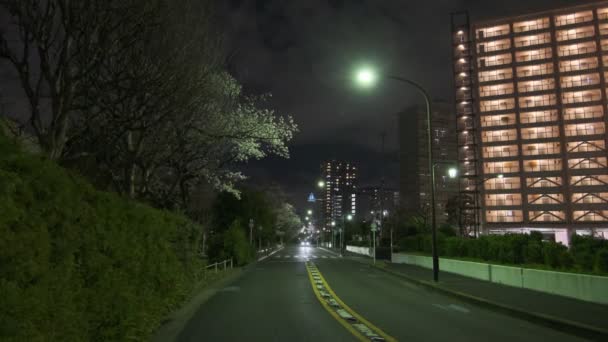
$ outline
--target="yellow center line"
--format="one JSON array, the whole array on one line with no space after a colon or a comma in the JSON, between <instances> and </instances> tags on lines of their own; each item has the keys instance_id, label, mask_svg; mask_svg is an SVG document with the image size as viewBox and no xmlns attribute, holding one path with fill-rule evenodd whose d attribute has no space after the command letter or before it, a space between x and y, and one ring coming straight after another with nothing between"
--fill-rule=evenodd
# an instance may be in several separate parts
<instances>
[{"instance_id":1,"label":"yellow center line","mask_svg":"<svg viewBox=\"0 0 608 342\"><path fill-rule=\"evenodd\" d=\"M358 324L362 324L386 341L394 342L396 339L387 334L357 313L342 301L331 288L321 273L313 263L309 262L306 265L313 291L321 304L330 314L333 317L359 340L362 341L369 341L372 339L356 328L353 324L340 316L337 312L321 294L321 289L318 288L317 285L322 285L322 290L329 294L329 298L332 298L339 304L340 308L347 312L356 319ZM320 284L316 281L315 277L320 280Z\"/></svg>"}]
</instances>

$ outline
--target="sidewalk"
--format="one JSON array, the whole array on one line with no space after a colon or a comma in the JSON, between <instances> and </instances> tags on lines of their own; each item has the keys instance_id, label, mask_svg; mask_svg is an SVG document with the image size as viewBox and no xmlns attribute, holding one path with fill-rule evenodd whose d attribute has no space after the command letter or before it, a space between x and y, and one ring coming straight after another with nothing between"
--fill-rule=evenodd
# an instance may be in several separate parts
<instances>
[{"instance_id":1,"label":"sidewalk","mask_svg":"<svg viewBox=\"0 0 608 342\"><path fill-rule=\"evenodd\" d=\"M602 305L536 291L493 283L450 273L439 271L439 283L434 283L432 270L416 266L404 264L396 264L378 261L376 267L393 274L407 279L422 286L484 306L493 308L517 317L552 327L552 328L572 333L596 340L608 340L608 305ZM371 264L371 258L356 258L357 261Z\"/></svg>"}]
</instances>

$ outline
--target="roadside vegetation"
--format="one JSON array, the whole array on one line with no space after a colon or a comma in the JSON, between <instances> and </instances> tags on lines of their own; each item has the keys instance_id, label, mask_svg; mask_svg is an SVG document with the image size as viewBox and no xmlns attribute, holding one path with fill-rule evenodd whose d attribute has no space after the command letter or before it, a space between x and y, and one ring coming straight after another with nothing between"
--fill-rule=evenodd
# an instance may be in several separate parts
<instances>
[{"instance_id":1,"label":"roadside vegetation","mask_svg":"<svg viewBox=\"0 0 608 342\"><path fill-rule=\"evenodd\" d=\"M456 227L449 224L445 224L438 229L437 240L438 251L440 256L474 261L561 271L603 275L608 275L608 241L590 236L572 235L569 248L557 242L545 239L539 231L527 234L483 235L477 238L462 236L458 236ZM430 255L432 251L430 226L418 216L413 216L398 222L387 222L394 227L394 244L397 251L408 253L421 253ZM388 243L385 237L383 243L386 247Z\"/></svg>"}]
</instances>

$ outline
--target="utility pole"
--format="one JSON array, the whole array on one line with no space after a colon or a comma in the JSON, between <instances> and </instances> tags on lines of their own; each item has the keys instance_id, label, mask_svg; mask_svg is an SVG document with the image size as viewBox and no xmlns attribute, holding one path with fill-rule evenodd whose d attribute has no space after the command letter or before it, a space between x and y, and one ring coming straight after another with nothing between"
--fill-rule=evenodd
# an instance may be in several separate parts
<instances>
[{"instance_id":1,"label":"utility pole","mask_svg":"<svg viewBox=\"0 0 608 342\"><path fill-rule=\"evenodd\" d=\"M380 158L381 172L381 179L379 191L380 201L380 228L382 232L384 228L384 211L385 213L384 204L384 194L385 172L385 145L386 131L381 132L381 154ZM392 256L393 242L393 230L391 226L390 233L390 252Z\"/></svg>"},{"instance_id":2,"label":"utility pole","mask_svg":"<svg viewBox=\"0 0 608 342\"><path fill-rule=\"evenodd\" d=\"M250 235L250 245L254 246L253 245L253 233L254 221L255 220L251 219L249 221Z\"/></svg>"}]
</instances>

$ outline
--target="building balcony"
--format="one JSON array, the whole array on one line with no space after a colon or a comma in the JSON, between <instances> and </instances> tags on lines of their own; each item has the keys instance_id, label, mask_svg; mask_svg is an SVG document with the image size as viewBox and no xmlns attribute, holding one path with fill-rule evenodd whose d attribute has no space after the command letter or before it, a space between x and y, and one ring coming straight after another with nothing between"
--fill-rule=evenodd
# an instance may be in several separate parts
<instances>
[{"instance_id":1,"label":"building balcony","mask_svg":"<svg viewBox=\"0 0 608 342\"><path fill-rule=\"evenodd\" d=\"M524 168L524 172L529 173L535 172L539 172L562 171L562 164L561 159L537 159L533 160L525 160L523 164Z\"/></svg>"},{"instance_id":2,"label":"building balcony","mask_svg":"<svg viewBox=\"0 0 608 342\"><path fill-rule=\"evenodd\" d=\"M596 105L598 106L576 107L568 108L564 109L563 116L566 121L578 120L601 119L604 115L604 110L602 105Z\"/></svg>"},{"instance_id":3,"label":"building balcony","mask_svg":"<svg viewBox=\"0 0 608 342\"><path fill-rule=\"evenodd\" d=\"M480 83L487 82L499 81L508 80L513 78L513 74L512 69L508 68L509 69L503 69L487 71L478 71L478 79Z\"/></svg>"},{"instance_id":4,"label":"building balcony","mask_svg":"<svg viewBox=\"0 0 608 342\"><path fill-rule=\"evenodd\" d=\"M558 42L560 42L583 39L592 38L595 36L595 26L583 26L585 27L580 27L564 30L560 30L556 32L556 38Z\"/></svg>"},{"instance_id":5,"label":"building balcony","mask_svg":"<svg viewBox=\"0 0 608 342\"><path fill-rule=\"evenodd\" d=\"M605 141L603 137L596 140L590 139L590 137L571 137L566 144L566 150L568 154L577 153L595 153L599 152L604 153L606 152L606 148Z\"/></svg>"},{"instance_id":6,"label":"building balcony","mask_svg":"<svg viewBox=\"0 0 608 342\"><path fill-rule=\"evenodd\" d=\"M559 142L545 142L547 143L526 144L522 145L522 151L524 156L550 155L555 154L561 154L561 147Z\"/></svg>"},{"instance_id":7,"label":"building balcony","mask_svg":"<svg viewBox=\"0 0 608 342\"><path fill-rule=\"evenodd\" d=\"M496 39L496 37L506 36L510 34L510 27L508 24L498 25L499 26L479 28L475 30L475 36L478 41Z\"/></svg>"},{"instance_id":8,"label":"building balcony","mask_svg":"<svg viewBox=\"0 0 608 342\"><path fill-rule=\"evenodd\" d=\"M504 40L493 41L485 43L477 43L477 52L479 56L489 54L494 52L505 51L511 49L511 43L509 39L502 39Z\"/></svg>"},{"instance_id":9,"label":"building balcony","mask_svg":"<svg viewBox=\"0 0 608 342\"><path fill-rule=\"evenodd\" d=\"M543 45L551 43L551 33L542 33L536 35L515 37L514 44L517 49L522 48L533 46Z\"/></svg>"},{"instance_id":10,"label":"building balcony","mask_svg":"<svg viewBox=\"0 0 608 342\"><path fill-rule=\"evenodd\" d=\"M603 135L605 132L605 122L592 122L590 123L569 124L565 126L565 133L567 137L574 136L580 136L599 135Z\"/></svg>"},{"instance_id":11,"label":"building balcony","mask_svg":"<svg viewBox=\"0 0 608 342\"><path fill-rule=\"evenodd\" d=\"M485 210L485 218L487 223L512 223L523 222L523 214L522 210Z\"/></svg>"},{"instance_id":12,"label":"building balcony","mask_svg":"<svg viewBox=\"0 0 608 342\"><path fill-rule=\"evenodd\" d=\"M555 81L552 77L547 79L537 80L532 81L518 82L518 92L521 93L539 92L548 91L555 91Z\"/></svg>"},{"instance_id":13,"label":"building balcony","mask_svg":"<svg viewBox=\"0 0 608 342\"><path fill-rule=\"evenodd\" d=\"M592 73L590 74L579 75L567 76L563 76L560 80L560 84L562 88L578 88L594 86L598 85L600 82L600 77L598 73Z\"/></svg>"},{"instance_id":14,"label":"building balcony","mask_svg":"<svg viewBox=\"0 0 608 342\"><path fill-rule=\"evenodd\" d=\"M587 103L597 102L602 100L601 90L597 89L595 90L588 90L576 92L568 92L562 93L562 103L565 105L569 105Z\"/></svg>"},{"instance_id":15,"label":"building balcony","mask_svg":"<svg viewBox=\"0 0 608 342\"><path fill-rule=\"evenodd\" d=\"M550 25L549 18L541 18L532 20L517 22L513 24L513 30L515 34L528 33L532 31L536 31L549 29Z\"/></svg>"},{"instance_id":16,"label":"building balcony","mask_svg":"<svg viewBox=\"0 0 608 342\"><path fill-rule=\"evenodd\" d=\"M525 140L542 139L547 139L559 137L559 130L558 126L548 126L544 127L521 128L521 138Z\"/></svg>"},{"instance_id":17,"label":"building balcony","mask_svg":"<svg viewBox=\"0 0 608 342\"><path fill-rule=\"evenodd\" d=\"M546 59L549 59L553 57L552 48L547 46L546 48L534 50L530 50L520 51L516 52L515 57L518 64L538 61Z\"/></svg>"},{"instance_id":18,"label":"building balcony","mask_svg":"<svg viewBox=\"0 0 608 342\"><path fill-rule=\"evenodd\" d=\"M597 49L596 43L594 41L590 42L587 42L570 45L563 45L558 47L558 57L564 57L582 55L596 53Z\"/></svg>"},{"instance_id":19,"label":"building balcony","mask_svg":"<svg viewBox=\"0 0 608 342\"><path fill-rule=\"evenodd\" d=\"M523 109L541 107L546 107L555 106L557 103L557 98L555 94L550 94L548 95L541 95L535 96L523 97L519 99L519 107Z\"/></svg>"},{"instance_id":20,"label":"building balcony","mask_svg":"<svg viewBox=\"0 0 608 342\"><path fill-rule=\"evenodd\" d=\"M538 76L549 75L553 74L554 72L553 64L549 63L544 63L546 64L532 65L517 67L516 72L518 78L525 78Z\"/></svg>"},{"instance_id":21,"label":"building balcony","mask_svg":"<svg viewBox=\"0 0 608 342\"><path fill-rule=\"evenodd\" d=\"M497 84L499 85L495 85L481 86L479 89L479 96L483 98L492 97L509 96L513 96L514 89L512 85L509 87L503 85Z\"/></svg>"},{"instance_id":22,"label":"building balcony","mask_svg":"<svg viewBox=\"0 0 608 342\"><path fill-rule=\"evenodd\" d=\"M587 58L583 58L570 60L561 60L559 63L560 72L565 73L581 71L590 71L598 68L599 66L597 57L591 57ZM608 63L608 58L606 60Z\"/></svg>"},{"instance_id":23,"label":"building balcony","mask_svg":"<svg viewBox=\"0 0 608 342\"><path fill-rule=\"evenodd\" d=\"M496 127L514 125L516 125L515 114L505 114L503 115L485 115L480 117L481 127Z\"/></svg>"},{"instance_id":24,"label":"building balcony","mask_svg":"<svg viewBox=\"0 0 608 342\"><path fill-rule=\"evenodd\" d=\"M477 64L480 69L488 68L497 66L501 66L508 65L512 63L512 57L510 53L498 55L491 56L481 57L477 59Z\"/></svg>"},{"instance_id":25,"label":"building balcony","mask_svg":"<svg viewBox=\"0 0 608 342\"><path fill-rule=\"evenodd\" d=\"M484 162L483 169L484 174L497 174L514 173L519 172L519 162L516 160L512 161L488 162Z\"/></svg>"},{"instance_id":26,"label":"building balcony","mask_svg":"<svg viewBox=\"0 0 608 342\"><path fill-rule=\"evenodd\" d=\"M483 159L498 159L518 157L519 153L517 145L510 145L508 146L491 146L487 147L487 146L483 148Z\"/></svg>"},{"instance_id":27,"label":"building balcony","mask_svg":"<svg viewBox=\"0 0 608 342\"><path fill-rule=\"evenodd\" d=\"M583 11L575 13L569 14L559 15L554 18L554 22L556 27L565 26L571 26L580 24L592 22L594 18L593 13L590 9L589 11Z\"/></svg>"},{"instance_id":28,"label":"building balcony","mask_svg":"<svg viewBox=\"0 0 608 342\"><path fill-rule=\"evenodd\" d=\"M523 125L544 123L557 121L559 118L557 110L541 110L543 111L521 112L520 115L520 123Z\"/></svg>"}]
</instances>

